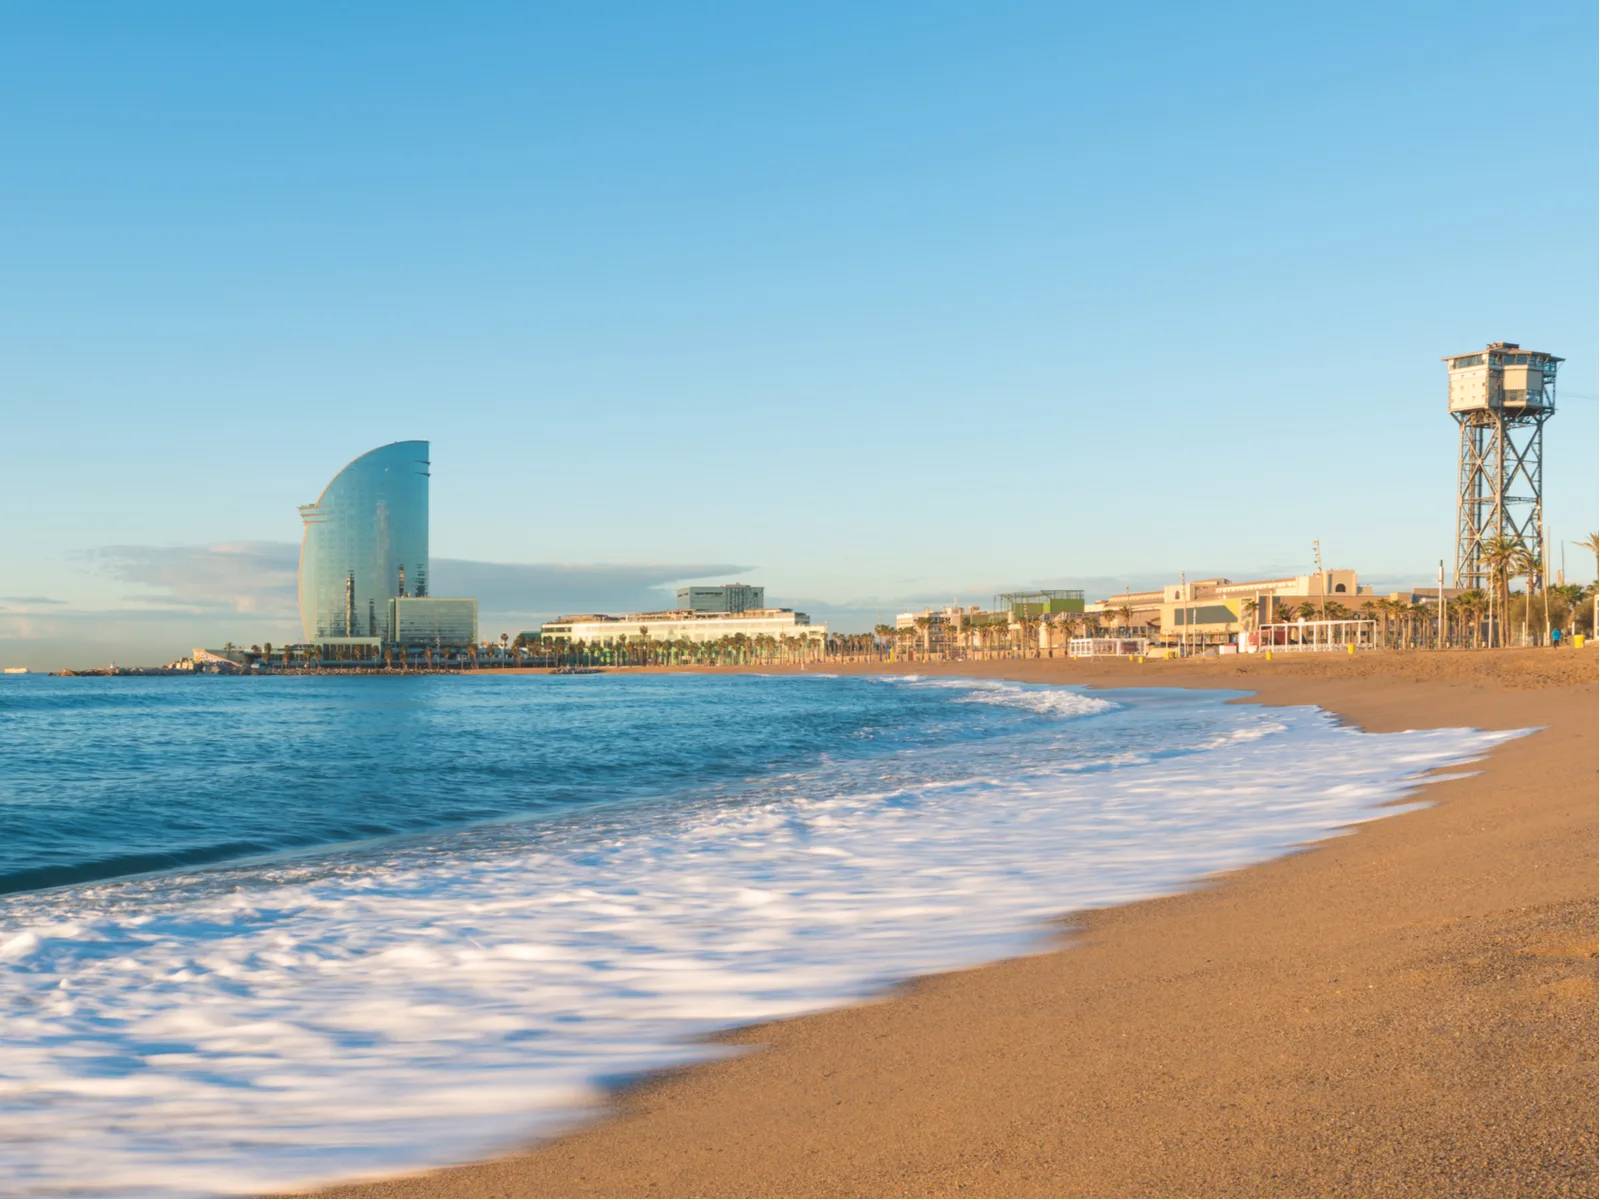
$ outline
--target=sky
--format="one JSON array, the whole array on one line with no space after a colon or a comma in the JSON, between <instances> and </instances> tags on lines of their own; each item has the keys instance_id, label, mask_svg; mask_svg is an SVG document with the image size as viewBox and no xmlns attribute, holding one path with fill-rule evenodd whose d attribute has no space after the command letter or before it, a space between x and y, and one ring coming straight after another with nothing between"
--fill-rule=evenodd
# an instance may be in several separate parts
<instances>
[{"instance_id":1,"label":"sky","mask_svg":"<svg viewBox=\"0 0 1600 1200\"><path fill-rule=\"evenodd\" d=\"M1457 443L1441 357L1505 339L1565 356L1545 453L1547 525L1566 544L1597 522L1596 19L1593 4L1096 5L1056 3L86 4L0 6L0 505L0 664L46 668L171 659L197 645L294 640L298 512L359 453L397 439L431 440L434 588L477 589L486 635L520 632L563 610L657 607L678 582L744 580L846 632L898 611L1033 586L1111 588L1309 570L1315 539L1326 562L1393 585L1430 580L1452 551ZM1592 578L1582 551L1566 546L1570 575Z\"/></svg>"}]
</instances>

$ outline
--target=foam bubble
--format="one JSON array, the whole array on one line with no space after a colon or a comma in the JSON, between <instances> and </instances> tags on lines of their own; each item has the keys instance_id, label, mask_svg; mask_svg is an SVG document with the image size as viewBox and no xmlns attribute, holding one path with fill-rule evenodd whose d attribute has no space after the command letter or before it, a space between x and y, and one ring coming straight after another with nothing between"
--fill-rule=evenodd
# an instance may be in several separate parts
<instances>
[{"instance_id":1,"label":"foam bubble","mask_svg":"<svg viewBox=\"0 0 1600 1200\"><path fill-rule=\"evenodd\" d=\"M1315 710L1224 706L1222 696L1124 693L1118 701L1057 689L928 680L894 685L951 688L953 703L1001 704L1053 718L987 743L900 750L890 760L834 764L767 779L747 794L577 819L475 828L273 864L124 881L12 898L0 927L0 1000L9 1016L0 1037L0 1167L9 1191L192 1192L285 1190L343 1177L425 1167L489 1154L563 1128L592 1110L604 1080L728 1052L696 1040L712 1030L848 1002L910 975L971 965L1045 946L1046 917L1166 892L1384 814L1426 771L1465 763L1512 734L1446 730L1376 736L1340 726Z\"/></svg>"}]
</instances>

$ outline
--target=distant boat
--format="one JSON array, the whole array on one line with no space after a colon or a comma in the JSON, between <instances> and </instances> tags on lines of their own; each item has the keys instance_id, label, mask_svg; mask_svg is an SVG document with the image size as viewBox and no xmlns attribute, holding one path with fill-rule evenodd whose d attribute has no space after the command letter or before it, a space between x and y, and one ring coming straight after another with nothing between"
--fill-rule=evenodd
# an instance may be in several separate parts
<instances>
[{"instance_id":1,"label":"distant boat","mask_svg":"<svg viewBox=\"0 0 1600 1200\"><path fill-rule=\"evenodd\" d=\"M4 674L12 675L29 673L29 668L23 667L7 667L2 670Z\"/></svg>"}]
</instances>

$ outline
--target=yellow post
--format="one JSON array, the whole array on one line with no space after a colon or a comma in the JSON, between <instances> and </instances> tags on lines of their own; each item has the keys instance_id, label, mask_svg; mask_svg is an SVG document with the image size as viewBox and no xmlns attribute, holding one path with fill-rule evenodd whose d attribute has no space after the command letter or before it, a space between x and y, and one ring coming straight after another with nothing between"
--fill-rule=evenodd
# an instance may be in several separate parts
<instances>
[{"instance_id":1,"label":"yellow post","mask_svg":"<svg viewBox=\"0 0 1600 1200\"><path fill-rule=\"evenodd\" d=\"M1266 653L1266 658L1269 662L1272 658L1272 651L1268 650Z\"/></svg>"},{"instance_id":2,"label":"yellow post","mask_svg":"<svg viewBox=\"0 0 1600 1200\"><path fill-rule=\"evenodd\" d=\"M1347 652L1353 656L1355 648L1353 644L1347 644Z\"/></svg>"}]
</instances>

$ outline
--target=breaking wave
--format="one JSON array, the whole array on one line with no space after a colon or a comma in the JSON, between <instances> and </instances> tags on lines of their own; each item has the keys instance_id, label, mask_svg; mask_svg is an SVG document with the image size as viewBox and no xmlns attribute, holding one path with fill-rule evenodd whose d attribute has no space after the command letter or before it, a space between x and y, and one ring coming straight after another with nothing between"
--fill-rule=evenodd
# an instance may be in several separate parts
<instances>
[{"instance_id":1,"label":"breaking wave","mask_svg":"<svg viewBox=\"0 0 1600 1200\"><path fill-rule=\"evenodd\" d=\"M0 1003L10 1015L0 1035L0 1175L8 1192L195 1192L279 1190L484 1156L564 1128L594 1109L608 1081L725 1052L700 1039L714 1030L850 1002L918 973L954 969L1045 947L1053 915L1169 892L1383 815L1430 770L1468 762L1511 734L1452 730L1373 735L1339 725L1319 711L1224 704L1231 694L1150 690L1092 696L1070 689L949 680L667 678L648 685L613 677L582 682L666 726L659 752L698 738L709 765L662 788L646 747L612 740L595 709L547 704L563 681L449 679L428 684L470 747L480 724L536 731L601 781L568 806L499 804L511 816L306 851L297 856L15 894L0 912ZM418 782L460 745L390 742ZM744 724L742 772L722 769L716 730ZM477 786L513 789L520 760L511 747Z\"/></svg>"}]
</instances>

